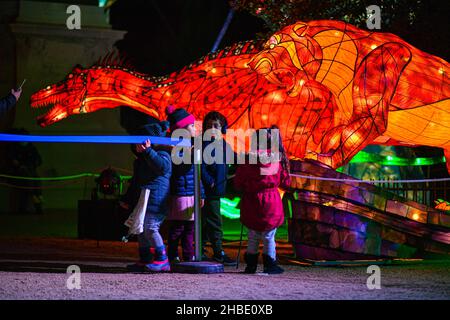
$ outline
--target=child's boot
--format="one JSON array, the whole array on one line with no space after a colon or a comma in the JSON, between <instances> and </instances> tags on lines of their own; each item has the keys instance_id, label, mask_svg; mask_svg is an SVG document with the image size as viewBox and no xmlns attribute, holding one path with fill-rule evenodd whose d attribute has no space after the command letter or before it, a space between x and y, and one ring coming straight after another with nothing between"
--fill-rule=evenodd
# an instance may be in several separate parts
<instances>
[{"instance_id":1,"label":"child's boot","mask_svg":"<svg viewBox=\"0 0 450 320\"><path fill-rule=\"evenodd\" d=\"M265 254L263 254L264 273L273 274L280 274L284 272L284 268L283 270L280 266L279 267L276 260Z\"/></svg>"},{"instance_id":2,"label":"child's boot","mask_svg":"<svg viewBox=\"0 0 450 320\"><path fill-rule=\"evenodd\" d=\"M166 253L165 246L160 246L162 247L157 247L155 250L155 254L154 258L152 262L146 265L146 267L147 271L154 272L159 272L170 271L170 264Z\"/></svg>"},{"instance_id":3,"label":"child's boot","mask_svg":"<svg viewBox=\"0 0 450 320\"><path fill-rule=\"evenodd\" d=\"M232 259L226 255L224 251L223 250L215 253L214 252L213 258L215 261L223 264L226 266L236 266L237 262L236 260Z\"/></svg>"},{"instance_id":4,"label":"child's boot","mask_svg":"<svg viewBox=\"0 0 450 320\"><path fill-rule=\"evenodd\" d=\"M138 248L139 252L139 256L140 260L137 262L133 264L127 265L127 270L133 272L145 272L146 270L146 265L152 262L154 258L155 252L155 248L150 247L140 247Z\"/></svg>"},{"instance_id":5,"label":"child's boot","mask_svg":"<svg viewBox=\"0 0 450 320\"><path fill-rule=\"evenodd\" d=\"M259 253L254 254L250 254L246 252L244 256L244 259L247 265L245 269L244 273L251 274L256 273L257 268L257 264L259 255Z\"/></svg>"}]
</instances>

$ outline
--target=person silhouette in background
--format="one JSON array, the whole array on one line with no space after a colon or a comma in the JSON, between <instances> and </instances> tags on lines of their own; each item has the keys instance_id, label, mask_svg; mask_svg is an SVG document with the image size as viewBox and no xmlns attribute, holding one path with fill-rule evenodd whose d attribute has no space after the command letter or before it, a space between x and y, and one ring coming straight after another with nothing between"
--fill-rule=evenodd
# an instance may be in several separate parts
<instances>
[{"instance_id":1,"label":"person silhouette in background","mask_svg":"<svg viewBox=\"0 0 450 320\"><path fill-rule=\"evenodd\" d=\"M0 118L4 116L7 112L11 110L14 105L16 104L20 97L22 92L22 89L18 89L16 90L12 89L10 94L0 100Z\"/></svg>"},{"instance_id":2,"label":"person silhouette in background","mask_svg":"<svg viewBox=\"0 0 450 320\"><path fill-rule=\"evenodd\" d=\"M28 178L38 178L37 168L42 164L42 159L36 147L31 142L11 142L6 145L5 150L6 170L9 175L14 176ZM41 214L43 213L42 206L43 199L42 195L41 184L40 180L10 179L10 183L18 189L17 196L16 209L18 213L32 213ZM22 128L20 129L11 129L7 132L11 134L26 135L30 133L26 130Z\"/></svg>"}]
</instances>

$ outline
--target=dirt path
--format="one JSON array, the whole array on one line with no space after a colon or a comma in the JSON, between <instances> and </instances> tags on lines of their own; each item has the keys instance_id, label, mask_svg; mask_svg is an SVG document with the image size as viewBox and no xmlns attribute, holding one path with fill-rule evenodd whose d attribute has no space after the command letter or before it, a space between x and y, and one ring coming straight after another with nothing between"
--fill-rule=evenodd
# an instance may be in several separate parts
<instances>
[{"instance_id":1,"label":"dirt path","mask_svg":"<svg viewBox=\"0 0 450 320\"><path fill-rule=\"evenodd\" d=\"M125 265L136 258L136 243L123 244L102 242L98 248L96 241L88 241L57 239L18 239L10 240L2 239L0 243L0 299L152 299L197 300L211 299L216 300L236 300L247 299L252 300L273 299L277 300L326 299L450 299L450 261L417 262L406 265L380 266L381 274L381 289L369 290L366 285L368 277L367 267L325 267L292 265L282 265L286 270L285 274L269 276L261 273L254 275L242 275L244 264L237 270L233 267L225 267L225 273L205 275L185 274L130 274L125 272ZM80 280L81 289L67 289L67 281L70 275L66 273L68 265L78 265L81 271ZM227 249L235 255L236 247L231 244ZM288 248L282 248L281 252L288 253Z\"/></svg>"},{"instance_id":2,"label":"dirt path","mask_svg":"<svg viewBox=\"0 0 450 320\"><path fill-rule=\"evenodd\" d=\"M124 263L78 262L81 269L80 283L81 289L68 289L66 285L69 275L64 272L68 265L77 262L73 261L66 263L48 262L44 264L38 262L28 263L28 268L38 272L0 272L0 299L151 299L198 300L211 299L215 300L242 299L256 300L269 299L295 300L300 299L450 299L450 263L426 265L396 266L381 266L381 290L369 290L366 285L368 275L366 267L354 267L344 268L285 266L286 272L281 275L271 276L263 274L249 275L239 274L243 266L237 272L235 268L227 267L224 274L197 275L191 274L133 274L123 273ZM5 263L13 264L12 261L0 261L4 268ZM21 262L16 260L14 268L19 269L16 264Z\"/></svg>"}]
</instances>

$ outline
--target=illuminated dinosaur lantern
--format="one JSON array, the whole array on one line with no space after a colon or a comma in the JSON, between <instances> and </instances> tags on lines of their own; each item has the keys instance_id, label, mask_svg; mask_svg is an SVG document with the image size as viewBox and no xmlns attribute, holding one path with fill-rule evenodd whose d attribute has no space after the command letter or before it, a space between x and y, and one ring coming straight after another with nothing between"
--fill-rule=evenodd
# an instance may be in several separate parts
<instances>
[{"instance_id":1,"label":"illuminated dinosaur lantern","mask_svg":"<svg viewBox=\"0 0 450 320\"><path fill-rule=\"evenodd\" d=\"M282 29L265 42L249 42L236 44L219 52L212 53L179 71L164 77L153 77L130 70L116 62L106 61L87 69L77 67L61 82L50 86L32 95L31 106L38 107L54 104L52 111L37 119L40 125L45 126L73 115L126 105L158 118L165 118L164 109L170 104L185 108L200 120L211 110L218 110L228 118L231 128L259 128L276 124L280 127L285 146L290 156L298 158L314 158L334 168L344 165L359 151L370 143L419 146L423 145L444 148L450 172L450 88L448 75L449 65L446 61L421 51L392 34L368 32L340 21L314 21L307 23L299 22Z\"/></svg>"}]
</instances>

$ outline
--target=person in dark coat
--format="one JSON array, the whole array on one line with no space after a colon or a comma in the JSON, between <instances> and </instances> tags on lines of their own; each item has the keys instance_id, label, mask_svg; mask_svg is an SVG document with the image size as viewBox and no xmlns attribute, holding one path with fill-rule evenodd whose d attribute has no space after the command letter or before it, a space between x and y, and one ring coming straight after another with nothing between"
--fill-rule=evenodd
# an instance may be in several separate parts
<instances>
[{"instance_id":1,"label":"person in dark coat","mask_svg":"<svg viewBox=\"0 0 450 320\"><path fill-rule=\"evenodd\" d=\"M205 190L206 197L204 206L202 209L202 239L204 248L208 239L213 249L213 260L228 266L236 265L237 262L226 255L222 248L223 236L223 228L222 217L220 209L220 199L225 196L228 172L228 164L227 160L232 160L234 153L229 144L223 139L222 135L226 133L227 125L227 120L222 114L216 111L211 111L205 117L203 123L204 138L203 145L202 180ZM204 253L203 260L208 260L208 258ZM206 157L211 157L211 159L206 159Z\"/></svg>"},{"instance_id":2,"label":"person in dark coat","mask_svg":"<svg viewBox=\"0 0 450 320\"><path fill-rule=\"evenodd\" d=\"M284 212L281 197L278 188L289 188L290 182L289 167L289 163L280 138L278 142L279 146L279 156L278 160L271 152L271 147L270 142L273 129L279 129L273 125L270 129L259 129L253 139L258 139L257 136L260 132L267 137L267 144L257 141L256 146L257 164L252 164L248 163L238 166L234 180L235 188L243 192L240 211L241 220L242 224L248 228L248 244L247 251L244 257L247 264L245 271L247 273L255 273L259 254L259 243L262 239L264 246L263 256L264 268L264 272L271 274L282 273L283 269L276 264L276 249L275 234L278 227L281 226L284 220Z\"/></svg>"},{"instance_id":3,"label":"person in dark coat","mask_svg":"<svg viewBox=\"0 0 450 320\"><path fill-rule=\"evenodd\" d=\"M16 90L12 89L10 94L0 100L0 118L4 116L17 102L19 99L22 92L21 88Z\"/></svg>"},{"instance_id":4,"label":"person in dark coat","mask_svg":"<svg viewBox=\"0 0 450 320\"><path fill-rule=\"evenodd\" d=\"M31 178L26 180L18 179L11 179L9 182L17 187L17 213L33 213L42 214L43 212L42 204L43 202L41 182L36 178L40 178L36 169L42 164L42 158L37 148L31 142L8 142L5 147L5 157L7 173L12 176ZM14 128L7 131L10 134L25 135L29 135L29 132L25 129L16 129Z\"/></svg>"},{"instance_id":5,"label":"person in dark coat","mask_svg":"<svg viewBox=\"0 0 450 320\"><path fill-rule=\"evenodd\" d=\"M172 171L172 165L170 153L170 149L166 146L153 145L149 139L142 144L136 145L136 151L138 155L138 159L135 163L134 174L135 184L141 189L140 198L137 205L143 204L145 215L143 225L143 232L138 235L139 251L140 260L135 264L128 266L129 271L140 271L159 272L170 271L170 265L167 257L164 243L159 231L161 225L167 216L168 210L168 200L170 188L170 179ZM166 121L159 123L155 123L144 126L143 130L150 136L165 136L169 125Z\"/></svg>"},{"instance_id":6,"label":"person in dark coat","mask_svg":"<svg viewBox=\"0 0 450 320\"><path fill-rule=\"evenodd\" d=\"M136 149L136 145L132 144L130 148L135 158L133 162L133 174L129 182L129 185L126 192L121 198L119 202L120 206L130 214L133 209L138 201L140 196L142 183L146 180L145 175L146 177L145 169L142 169L147 167L146 162L142 154L137 153ZM127 127L124 127L129 135L149 135L149 133L155 133L153 132L149 132L148 128L151 128L153 127L148 125L156 124L160 124L159 120L148 115L145 119L145 124L137 125L136 120L132 123L138 127L132 127L131 120ZM162 124L166 126L167 122ZM149 131L154 131L153 129ZM162 134L166 134L165 132Z\"/></svg>"}]
</instances>

